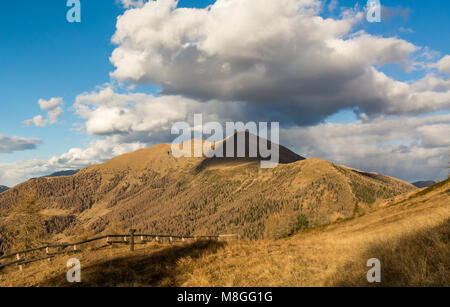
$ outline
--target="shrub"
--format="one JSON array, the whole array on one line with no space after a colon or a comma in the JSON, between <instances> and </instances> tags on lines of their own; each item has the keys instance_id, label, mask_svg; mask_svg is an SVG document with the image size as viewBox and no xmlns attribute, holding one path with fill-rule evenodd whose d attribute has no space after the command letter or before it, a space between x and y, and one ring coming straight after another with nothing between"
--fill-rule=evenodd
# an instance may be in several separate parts
<instances>
[{"instance_id":1,"label":"shrub","mask_svg":"<svg viewBox=\"0 0 450 307\"><path fill-rule=\"evenodd\" d=\"M304 230L306 230L309 226L309 222L307 218L303 213L299 213L298 217L297 218L297 231Z\"/></svg>"}]
</instances>

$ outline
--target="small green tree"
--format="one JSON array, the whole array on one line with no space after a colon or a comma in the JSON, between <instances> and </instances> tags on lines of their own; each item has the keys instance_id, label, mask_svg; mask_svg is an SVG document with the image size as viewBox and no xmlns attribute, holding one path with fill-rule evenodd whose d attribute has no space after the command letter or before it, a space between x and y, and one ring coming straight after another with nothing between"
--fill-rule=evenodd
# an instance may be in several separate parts
<instances>
[{"instance_id":1,"label":"small green tree","mask_svg":"<svg viewBox=\"0 0 450 307\"><path fill-rule=\"evenodd\" d=\"M298 217L297 218L297 231L302 230L306 230L309 226L309 222L307 218L303 213L299 213Z\"/></svg>"}]
</instances>

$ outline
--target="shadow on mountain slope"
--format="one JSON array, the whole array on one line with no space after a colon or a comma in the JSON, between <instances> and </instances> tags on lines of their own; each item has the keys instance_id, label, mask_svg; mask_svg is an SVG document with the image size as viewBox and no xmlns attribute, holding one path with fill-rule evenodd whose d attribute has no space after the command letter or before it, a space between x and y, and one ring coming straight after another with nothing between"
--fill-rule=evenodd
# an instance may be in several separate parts
<instances>
[{"instance_id":1,"label":"shadow on mountain slope","mask_svg":"<svg viewBox=\"0 0 450 307\"><path fill-rule=\"evenodd\" d=\"M145 287L160 286L178 286L179 278L182 273L177 269L179 261L183 259L196 259L205 255L215 253L227 244L223 242L211 241L199 241L188 245L178 246L173 246L160 251L155 252L149 255L139 255L138 252L133 256L123 257L96 263L82 268L81 273L82 282L78 284L68 284L66 278L66 274L62 274L48 280L41 284L41 286L59 286L101 287L108 286L118 287L123 286Z\"/></svg>"},{"instance_id":2,"label":"shadow on mountain slope","mask_svg":"<svg viewBox=\"0 0 450 307\"><path fill-rule=\"evenodd\" d=\"M197 168L197 172L209 167L222 165L227 166L235 164L248 163L258 161L270 161L272 156L265 157L261 156L261 150L266 150L271 153L278 152L278 157L277 162L280 164L288 164L303 160L305 160L305 158L293 152L285 147L250 133L246 131L235 133L235 134L214 145L212 151L213 157L205 158ZM228 151L228 147L232 148L231 157ZM237 149L240 148L241 152Z\"/></svg>"}]
</instances>

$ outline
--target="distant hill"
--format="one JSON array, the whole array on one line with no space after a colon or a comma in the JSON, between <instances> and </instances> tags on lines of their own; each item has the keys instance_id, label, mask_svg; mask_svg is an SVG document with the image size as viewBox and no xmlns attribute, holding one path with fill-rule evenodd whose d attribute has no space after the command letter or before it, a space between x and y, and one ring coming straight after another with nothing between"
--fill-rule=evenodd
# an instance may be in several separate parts
<instances>
[{"instance_id":1,"label":"distant hill","mask_svg":"<svg viewBox=\"0 0 450 307\"><path fill-rule=\"evenodd\" d=\"M1 193L9 189L8 187L0 185L0 193Z\"/></svg>"},{"instance_id":2,"label":"distant hill","mask_svg":"<svg viewBox=\"0 0 450 307\"><path fill-rule=\"evenodd\" d=\"M53 174L45 175L38 178L51 178L66 176L71 176L76 174L81 170L63 170L65 171L60 171L52 173ZM37 178L35 177L31 178L28 180L36 180Z\"/></svg>"},{"instance_id":3,"label":"distant hill","mask_svg":"<svg viewBox=\"0 0 450 307\"><path fill-rule=\"evenodd\" d=\"M67 176L71 176L76 174L81 170L66 170L62 171L56 172L46 176L42 176L45 177L52 178L56 177Z\"/></svg>"},{"instance_id":4,"label":"distant hill","mask_svg":"<svg viewBox=\"0 0 450 307\"><path fill-rule=\"evenodd\" d=\"M418 188L425 188L433 185L437 183L434 181L418 181L411 184Z\"/></svg>"},{"instance_id":5,"label":"distant hill","mask_svg":"<svg viewBox=\"0 0 450 307\"><path fill-rule=\"evenodd\" d=\"M145 149L119 156L105 163L88 167L72 176L38 178L19 185L0 195L0 224L22 200L32 196L53 226L48 227L69 238L87 232L93 234L127 230L131 227L147 233L193 235L237 233L246 238L254 239L282 237L294 232L300 226L299 221L310 226L322 225L353 216L379 201L417 189L407 182L374 173L369 173L338 165L317 158L305 159L280 145L280 160L284 163L273 169L261 169L259 159L240 158L234 159L222 158L175 158L171 153L171 144L161 144Z\"/></svg>"}]
</instances>

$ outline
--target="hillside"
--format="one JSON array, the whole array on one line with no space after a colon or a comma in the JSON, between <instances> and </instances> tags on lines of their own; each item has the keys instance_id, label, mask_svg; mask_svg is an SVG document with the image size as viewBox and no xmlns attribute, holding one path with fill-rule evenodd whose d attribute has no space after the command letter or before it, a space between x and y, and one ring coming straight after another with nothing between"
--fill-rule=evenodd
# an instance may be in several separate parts
<instances>
[{"instance_id":1,"label":"hillside","mask_svg":"<svg viewBox=\"0 0 450 307\"><path fill-rule=\"evenodd\" d=\"M380 201L415 189L412 185L396 179L372 173L367 173L315 158L305 159L284 148L280 148L281 159L287 162L273 169L261 169L258 159L214 159L214 164L205 158L173 158L170 144L162 144L117 157L105 163L86 168L72 176L34 179L17 186L0 195L0 226L10 220L14 207L30 198L36 199L36 206L45 217L47 230L59 240L64 242L75 236L127 230L131 227L149 233L165 233L185 235L236 233L248 239L275 238L285 237L300 228L322 225L334 222L368 210ZM13 234L4 233L0 251L10 249L14 245Z\"/></svg>"},{"instance_id":2,"label":"hillside","mask_svg":"<svg viewBox=\"0 0 450 307\"><path fill-rule=\"evenodd\" d=\"M1 185L0 186L0 193L1 193L9 189L8 187Z\"/></svg>"},{"instance_id":3,"label":"hillside","mask_svg":"<svg viewBox=\"0 0 450 307\"><path fill-rule=\"evenodd\" d=\"M172 246L153 244L138 247L135 253L131 254L128 247L89 248L75 256L83 263L82 286L370 286L450 286L450 201L450 181L448 180L421 191L415 192L379 203L375 211L346 220L300 232L286 239L257 241L177 243ZM27 266L20 272L14 267L0 273L0 286L68 286L66 279L67 255L58 257L50 262L46 261ZM366 263L369 258L379 258L382 264L381 284L368 284L366 278L367 270Z\"/></svg>"}]
</instances>

